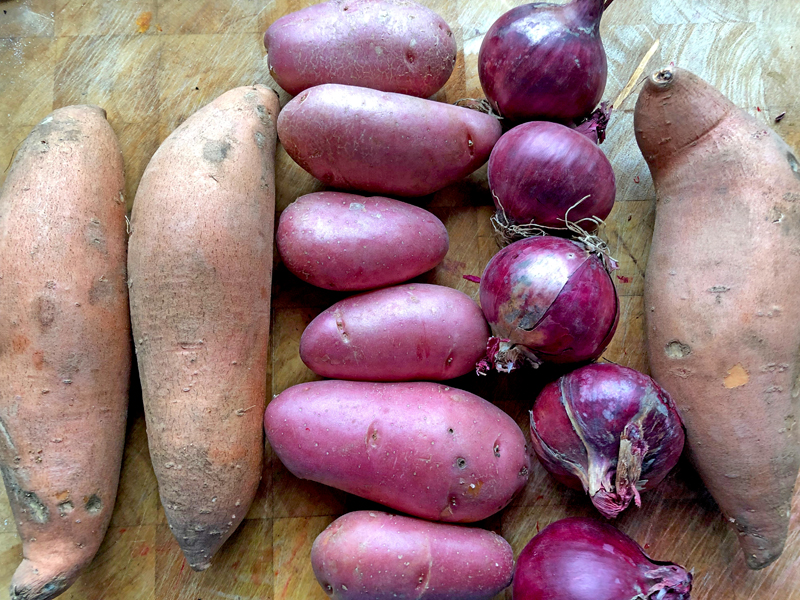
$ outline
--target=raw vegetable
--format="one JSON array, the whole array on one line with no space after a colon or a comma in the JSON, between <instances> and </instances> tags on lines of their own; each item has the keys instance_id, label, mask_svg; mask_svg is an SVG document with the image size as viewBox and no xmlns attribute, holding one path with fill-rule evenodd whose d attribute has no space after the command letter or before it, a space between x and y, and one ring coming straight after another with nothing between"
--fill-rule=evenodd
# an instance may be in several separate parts
<instances>
[{"instance_id":1,"label":"raw vegetable","mask_svg":"<svg viewBox=\"0 0 800 600\"><path fill-rule=\"evenodd\" d=\"M300 355L304 363L318 375L330 378L372 381L445 380L471 372L485 351L489 330L480 308L466 294L448 287L426 284L407 284L369 292L340 301L316 317L303 332L300 342Z\"/></svg>"},{"instance_id":2,"label":"raw vegetable","mask_svg":"<svg viewBox=\"0 0 800 600\"><path fill-rule=\"evenodd\" d=\"M307 88L326 83L339 83L422 97L427 97L438 91L450 77L456 61L456 44L451 29L440 16L424 6L408 0L332 0L303 8L281 17L267 29L264 39L271 74L282 88L294 96Z\"/></svg>"},{"instance_id":3,"label":"raw vegetable","mask_svg":"<svg viewBox=\"0 0 800 600\"><path fill-rule=\"evenodd\" d=\"M599 220L606 218L613 207L616 189L614 172L606 156L588 136L560 124L547 122L529 122L515 127L503 135L492 150L488 164L488 180L500 217L509 220L512 232L527 224L549 227L564 228L567 219L588 231L594 230Z\"/></svg>"},{"instance_id":4,"label":"raw vegetable","mask_svg":"<svg viewBox=\"0 0 800 600\"><path fill-rule=\"evenodd\" d=\"M478 73L483 90L494 109L505 118L515 121L532 120L551 120L565 123L576 122L588 116L601 100L607 77L607 62L599 30L600 21L604 8L604 0L573 0L566 4L536 3L522 5L512 9L500 17L488 30L483 40L478 57Z\"/></svg>"},{"instance_id":5,"label":"raw vegetable","mask_svg":"<svg viewBox=\"0 0 800 600\"><path fill-rule=\"evenodd\" d=\"M540 461L556 479L570 487L588 492L595 507L607 518L614 518L634 500L637 506L641 505L639 492L656 487L678 461L684 444L684 432L680 418L670 396L649 377L633 369L613 364L591 364L576 370L547 385L536 399L531 415L530 429L532 445Z\"/></svg>"},{"instance_id":6,"label":"raw vegetable","mask_svg":"<svg viewBox=\"0 0 800 600\"><path fill-rule=\"evenodd\" d=\"M493 334L487 348L487 360L478 367L481 371L493 366L499 371L507 372L526 363L537 366L543 362L558 363L575 363L598 358L613 337L619 318L619 303L611 277L602 260L583 244L551 236L543 236L523 239L506 246L488 262L480 282L480 303Z\"/></svg>"},{"instance_id":7,"label":"raw vegetable","mask_svg":"<svg viewBox=\"0 0 800 600\"><path fill-rule=\"evenodd\" d=\"M544 529L529 542L519 555L514 574L513 600L689 600L692 586L692 575L679 565L650 559L636 542L610 525L589 518L568 518L553 523Z\"/></svg>"},{"instance_id":8,"label":"raw vegetable","mask_svg":"<svg viewBox=\"0 0 800 600\"><path fill-rule=\"evenodd\" d=\"M482 529L436 523L374 511L359 511L349 513L337 519L315 539L311 552L311 561L316 578L327 594L337 600L365 599L381 600L489 600L510 584L514 566L513 552L509 544L499 535Z\"/></svg>"},{"instance_id":9,"label":"raw vegetable","mask_svg":"<svg viewBox=\"0 0 800 600\"><path fill-rule=\"evenodd\" d=\"M402 196L421 196L430 194L462 179L487 161L492 148L501 135L501 126L496 118L475 110L413 97L352 86L325 84L306 90L286 104L278 120L278 135L286 151L300 166L327 185L341 189Z\"/></svg>"},{"instance_id":10,"label":"raw vegetable","mask_svg":"<svg viewBox=\"0 0 800 600\"><path fill-rule=\"evenodd\" d=\"M502 510L527 481L530 466L523 433L506 413L474 394L435 383L377 383L327 380L296 385L276 396L268 405L265 416L265 426L269 443L281 461L295 476L332 486L412 515L434 520L454 522L475 522Z\"/></svg>"},{"instance_id":11,"label":"raw vegetable","mask_svg":"<svg viewBox=\"0 0 800 600\"><path fill-rule=\"evenodd\" d=\"M13 600L47 600L63 593L94 558L108 526L115 502L124 445L131 357L125 261L126 246L123 162L119 144L103 109L93 106L70 106L56 110L37 125L19 147L0 198L0 452L0 466L22 545L23 559L11 580L10 595Z\"/></svg>"},{"instance_id":12,"label":"raw vegetable","mask_svg":"<svg viewBox=\"0 0 800 600\"><path fill-rule=\"evenodd\" d=\"M795 155L781 139L696 76L679 68L665 68L653 73L644 84L635 110L636 139L653 175L657 199L656 223L646 276L645 299L649 356L653 375L673 397L686 426L688 449L701 477L738 535L749 567L765 568L781 554L787 533L792 492L800 465L800 427L795 426L800 410L800 303L796 299L796 283L800 278L800 169Z\"/></svg>"},{"instance_id":13,"label":"raw vegetable","mask_svg":"<svg viewBox=\"0 0 800 600\"><path fill-rule=\"evenodd\" d=\"M281 258L291 272L312 285L336 291L364 290L403 282L433 268L443 260L449 248L448 234L444 224L430 212L404 202L378 196L368 197L338 192L317 192L300 197L282 212L277 228L277 245Z\"/></svg>"},{"instance_id":14,"label":"raw vegetable","mask_svg":"<svg viewBox=\"0 0 800 600\"><path fill-rule=\"evenodd\" d=\"M263 438L261 419L265 404L274 213L275 120L278 112L277 96L270 89L258 85L230 90L190 117L164 141L150 162L140 182L133 210L129 263L131 313L142 387L150 451L167 520L191 568L206 570L213 555L245 517L261 478Z\"/></svg>"}]
</instances>

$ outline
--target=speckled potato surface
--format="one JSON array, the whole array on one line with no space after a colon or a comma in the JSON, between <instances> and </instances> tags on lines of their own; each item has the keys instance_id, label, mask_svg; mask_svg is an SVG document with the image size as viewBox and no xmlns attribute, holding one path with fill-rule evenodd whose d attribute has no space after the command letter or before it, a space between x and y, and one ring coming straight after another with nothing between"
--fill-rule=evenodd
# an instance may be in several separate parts
<instances>
[{"instance_id":1,"label":"speckled potato surface","mask_svg":"<svg viewBox=\"0 0 800 600\"><path fill-rule=\"evenodd\" d=\"M475 302L465 294L449 287L427 284L405 284L365 293L338 302L316 317L303 332L300 343L300 355L304 363L317 374L328 378L371 381L446 380L461 376L473 370L485 353L490 331L482 312Z\"/></svg>"},{"instance_id":2,"label":"speckled potato surface","mask_svg":"<svg viewBox=\"0 0 800 600\"><path fill-rule=\"evenodd\" d=\"M501 124L496 118L475 110L414 97L353 86L326 84L305 90L286 104L278 120L278 136L287 153L304 169L327 185L335 188L406 197L422 196L430 194L462 179L486 162L494 145L501 135Z\"/></svg>"},{"instance_id":3,"label":"speckled potato surface","mask_svg":"<svg viewBox=\"0 0 800 600\"><path fill-rule=\"evenodd\" d=\"M311 552L311 561L316 578L327 594L335 600L489 600L511 583L514 567L513 549L501 536L483 529L436 523L377 511L356 511L344 515L336 520L315 539Z\"/></svg>"},{"instance_id":4,"label":"speckled potato surface","mask_svg":"<svg viewBox=\"0 0 800 600\"><path fill-rule=\"evenodd\" d=\"M265 427L269 443L285 466L296 476L332 486L415 516L449 522L475 522L502 510L527 481L530 464L524 436L514 420L494 405L471 393L430 382L380 383L328 380L295 385L276 396L266 408Z\"/></svg>"},{"instance_id":5,"label":"speckled potato surface","mask_svg":"<svg viewBox=\"0 0 800 600\"><path fill-rule=\"evenodd\" d=\"M277 246L282 260L290 271L307 283L330 290L345 291L365 290L406 281L433 268L443 260L449 248L449 238L444 224L432 213L411 204L379 196L367 197L346 193L325 191L300 196L281 213L276 233Z\"/></svg>"},{"instance_id":6,"label":"speckled potato surface","mask_svg":"<svg viewBox=\"0 0 800 600\"><path fill-rule=\"evenodd\" d=\"M187 119L157 150L142 177L133 209L129 256L131 314L142 388L150 452L167 520L192 569L207 569L213 555L243 520L255 495L262 474L263 434L261 423L266 393L275 188L274 171L276 137L274 125L279 108L275 92L258 84L228 91Z\"/></svg>"},{"instance_id":7,"label":"speckled potato surface","mask_svg":"<svg viewBox=\"0 0 800 600\"><path fill-rule=\"evenodd\" d=\"M67 106L48 115L21 143L0 196L0 467L23 546L23 560L12 579L10 593L13 600L44 600L61 595L76 579L96 554L110 521L115 502L124 445L130 371L132 357L126 279L126 244L123 163L119 144L103 109L93 106Z\"/></svg>"},{"instance_id":8,"label":"speckled potato surface","mask_svg":"<svg viewBox=\"0 0 800 600\"><path fill-rule=\"evenodd\" d=\"M428 97L440 89L452 74L456 58L456 41L448 25L440 16L426 7L408 0L330 0L284 15L269 26L264 37L270 72L280 86L294 96L307 88L326 83L339 83L422 97Z\"/></svg>"}]
</instances>

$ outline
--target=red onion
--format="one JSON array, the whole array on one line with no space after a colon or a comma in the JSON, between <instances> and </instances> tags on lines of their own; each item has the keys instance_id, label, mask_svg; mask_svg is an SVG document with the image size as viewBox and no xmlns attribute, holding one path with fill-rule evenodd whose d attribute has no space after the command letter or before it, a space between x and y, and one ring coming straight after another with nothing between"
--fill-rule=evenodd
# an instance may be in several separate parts
<instances>
[{"instance_id":1,"label":"red onion","mask_svg":"<svg viewBox=\"0 0 800 600\"><path fill-rule=\"evenodd\" d=\"M479 373L491 366L506 373L526 361L537 367L541 362L568 363L587 361L599 357L613 336L619 318L619 303L611 277L602 260L582 244L557 237L544 236L528 238L513 243L500 250L487 265L480 282L480 303L493 332L487 348L487 359L478 365Z\"/></svg>"},{"instance_id":2,"label":"red onion","mask_svg":"<svg viewBox=\"0 0 800 600\"><path fill-rule=\"evenodd\" d=\"M521 552L515 570L512 595L514 600L689 600L693 576L678 564L651 560L636 542L610 525L587 518L567 518L549 525L530 541Z\"/></svg>"},{"instance_id":3,"label":"red onion","mask_svg":"<svg viewBox=\"0 0 800 600\"><path fill-rule=\"evenodd\" d=\"M595 229L597 220L605 219L613 207L616 189L614 172L609 161L597 144L578 131L556 123L546 122L528 122L513 128L501 136L491 152L488 164L488 178L496 206L511 224L535 224L540 226L564 228L567 217L585 230Z\"/></svg>"},{"instance_id":4,"label":"red onion","mask_svg":"<svg viewBox=\"0 0 800 600\"><path fill-rule=\"evenodd\" d=\"M614 518L633 501L640 507L639 492L656 487L678 461L684 445L683 425L672 399L653 379L633 369L612 364L592 364L576 370L547 385L537 398L531 413L531 442L539 460L556 479L570 487L588 492L596 508L607 518Z\"/></svg>"},{"instance_id":5,"label":"red onion","mask_svg":"<svg viewBox=\"0 0 800 600\"><path fill-rule=\"evenodd\" d=\"M517 7L502 15L489 29L483 40L478 57L478 74L484 91L493 108L505 118L516 121L537 119L558 121L566 123L588 116L601 99L607 79L607 62L599 31L604 0L574 0L568 4L533 3Z\"/></svg>"}]
</instances>

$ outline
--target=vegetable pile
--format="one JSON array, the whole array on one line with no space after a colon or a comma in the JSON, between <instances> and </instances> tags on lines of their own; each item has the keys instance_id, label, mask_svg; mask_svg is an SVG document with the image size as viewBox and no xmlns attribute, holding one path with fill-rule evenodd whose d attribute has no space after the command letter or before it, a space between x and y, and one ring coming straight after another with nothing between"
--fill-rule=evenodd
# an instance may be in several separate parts
<instances>
[{"instance_id":1,"label":"vegetable pile","mask_svg":"<svg viewBox=\"0 0 800 600\"><path fill-rule=\"evenodd\" d=\"M645 80L635 109L635 137L654 178L658 209L644 295L651 375L602 359L617 330L621 310L602 224L614 207L617 179L601 147L611 107L601 101L608 74L599 21L611 0L527 4L511 9L490 26L476 64L486 99L450 104L430 99L447 84L459 57L455 35L441 15L410 0L330 0L278 18L263 35L271 75L293 98L280 108L277 93L261 84L231 89L186 119L157 149L140 180L125 245L122 154L103 110L92 106L62 107L43 120L20 146L0 198L0 464L25 556L12 580L12 599L47 600L64 592L95 556L111 518L122 459L132 346L137 354L151 459L167 521L191 569L204 571L247 515L262 478L264 437L290 474L347 492L401 514L362 509L338 517L313 543L309 561L324 593L336 599L488 600L512 584L514 600L689 600L694 576L675 563L651 560L635 541L600 519L566 518L512 541L524 546L516 563L510 542L483 527L504 528L498 516L529 484L533 454L558 483L585 492L603 518L615 518L664 481L687 446L689 458L738 536L749 568L761 569L779 558L787 537L792 495L800 464L798 361L800 310L792 286L800 275L800 164L784 142L702 80L678 67L662 68ZM498 248L471 293L420 281L452 254L446 223L416 203L466 178L486 163ZM303 284L341 295L302 332L298 356L319 380L294 384L266 402L274 238L281 262ZM521 380L507 372L530 367L541 386L519 413L530 417L523 430L509 413L469 390L482 374L498 390ZM293 160L328 189L296 197L275 222L277 140Z\"/></svg>"}]
</instances>

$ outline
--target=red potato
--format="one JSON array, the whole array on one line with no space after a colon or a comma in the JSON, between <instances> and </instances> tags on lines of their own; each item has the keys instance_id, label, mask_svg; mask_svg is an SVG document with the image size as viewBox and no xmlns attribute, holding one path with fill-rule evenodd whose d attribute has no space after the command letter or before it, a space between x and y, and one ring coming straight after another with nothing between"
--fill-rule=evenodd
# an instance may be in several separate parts
<instances>
[{"instance_id":1,"label":"red potato","mask_svg":"<svg viewBox=\"0 0 800 600\"><path fill-rule=\"evenodd\" d=\"M410 197L430 194L462 179L487 161L492 148L501 135L501 126L496 118L474 110L414 97L352 86L325 84L308 89L286 104L278 120L278 136L287 153L304 169L327 185L343 189Z\"/></svg>"},{"instance_id":2,"label":"red potato","mask_svg":"<svg viewBox=\"0 0 800 600\"><path fill-rule=\"evenodd\" d=\"M704 482L737 533L748 565L755 569L767 566L781 554L786 537L793 489L800 465L800 428L795 425L800 411L800 303L796 299L796 283L800 278L800 178L797 160L783 140L687 70L666 68L654 73L643 86L635 111L636 139L653 175L657 199L657 213L645 289L649 357L654 378L669 392L679 409L687 430L687 447Z\"/></svg>"},{"instance_id":3,"label":"red potato","mask_svg":"<svg viewBox=\"0 0 800 600\"><path fill-rule=\"evenodd\" d=\"M378 196L366 197L340 192L317 192L300 197L282 212L277 228L277 245L281 258L291 272L310 284L327 289L339 291L363 290L403 282L432 269L443 260L449 248L448 232L442 222L430 212L404 202Z\"/></svg>"},{"instance_id":4,"label":"red potato","mask_svg":"<svg viewBox=\"0 0 800 600\"><path fill-rule=\"evenodd\" d=\"M114 507L123 452L132 354L125 266L126 244L123 163L119 144L102 108L91 106L72 106L58 109L42 121L20 145L0 198L0 468L23 546L23 559L12 578L10 592L12 600L45 600L62 594L92 560L106 532Z\"/></svg>"},{"instance_id":5,"label":"red potato","mask_svg":"<svg viewBox=\"0 0 800 600\"><path fill-rule=\"evenodd\" d=\"M460 291L443 286L424 284L406 284L365 293L338 302L316 317L303 332L300 343L300 355L304 363L317 374L327 378L375 381L443 380L460 376L472 371L485 353L490 332L482 311L472 299Z\"/></svg>"},{"instance_id":6,"label":"red potato","mask_svg":"<svg viewBox=\"0 0 800 600\"><path fill-rule=\"evenodd\" d=\"M440 89L452 74L456 58L456 43L450 28L440 16L426 7L408 0L333 0L313 5L281 17L268 28L264 37L270 72L279 85L293 96L308 88L325 83L339 83L422 97L428 97Z\"/></svg>"},{"instance_id":7,"label":"red potato","mask_svg":"<svg viewBox=\"0 0 800 600\"><path fill-rule=\"evenodd\" d=\"M524 437L516 423L503 411L474 394L433 383L377 383L328 380L295 385L276 396L268 405L265 416L265 428L269 442L281 461L295 476L325 484L380 503L403 512L428 519L453 522L472 522L484 519L502 509L527 482L530 464Z\"/></svg>"},{"instance_id":8,"label":"red potato","mask_svg":"<svg viewBox=\"0 0 800 600\"><path fill-rule=\"evenodd\" d=\"M482 529L436 523L374 511L358 511L349 513L337 519L315 539L311 552L311 561L316 578L327 594L335 600L489 600L511 583L514 567L513 551L507 541L497 534Z\"/></svg>"},{"instance_id":9,"label":"red potato","mask_svg":"<svg viewBox=\"0 0 800 600\"><path fill-rule=\"evenodd\" d=\"M141 179L133 209L129 256L131 315L142 386L150 452L168 522L192 569L206 570L213 555L243 520L255 495L262 472L263 433L261 427L266 391L274 209L275 120L278 112L277 96L270 89L259 85L231 90L191 116L165 140L153 157Z\"/></svg>"}]
</instances>

